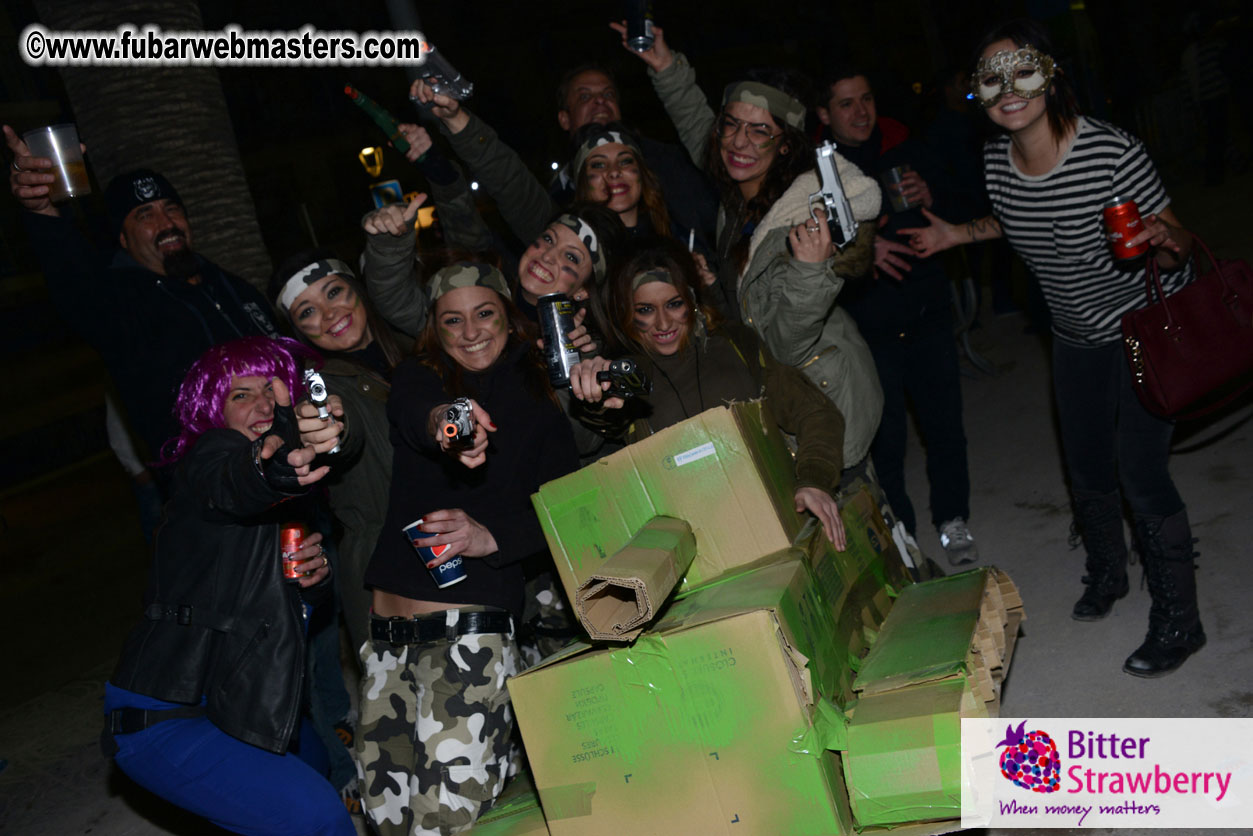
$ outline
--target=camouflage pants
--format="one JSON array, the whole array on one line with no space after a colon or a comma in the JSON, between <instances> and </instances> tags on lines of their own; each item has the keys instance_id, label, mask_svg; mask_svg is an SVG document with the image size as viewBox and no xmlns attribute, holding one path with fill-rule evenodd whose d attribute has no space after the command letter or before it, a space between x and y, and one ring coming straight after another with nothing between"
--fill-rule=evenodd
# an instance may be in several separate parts
<instances>
[{"instance_id":1,"label":"camouflage pants","mask_svg":"<svg viewBox=\"0 0 1253 836\"><path fill-rule=\"evenodd\" d=\"M554 571L550 570L527 579L525 587L525 599L518 643L525 667L530 668L546 657L559 650L572 640L584 634L576 620Z\"/></svg>"},{"instance_id":2,"label":"camouflage pants","mask_svg":"<svg viewBox=\"0 0 1253 836\"><path fill-rule=\"evenodd\" d=\"M896 516L877 477L870 456L866 455L858 464L845 468L841 475L841 480L836 498L840 503L846 497L866 488L878 506L904 562L916 579L924 580L944 574L937 565L922 553L915 539L908 534L903 523Z\"/></svg>"},{"instance_id":3,"label":"camouflage pants","mask_svg":"<svg viewBox=\"0 0 1253 836\"><path fill-rule=\"evenodd\" d=\"M505 681L518 671L518 652L513 635L483 632L419 645L395 645L372 639L363 646L360 715L356 744L362 800L366 814L382 836L445 836L466 830L499 794L518 759L512 740L514 721ZM461 612L484 611L485 607L464 607L444 613L454 626Z\"/></svg>"}]
</instances>

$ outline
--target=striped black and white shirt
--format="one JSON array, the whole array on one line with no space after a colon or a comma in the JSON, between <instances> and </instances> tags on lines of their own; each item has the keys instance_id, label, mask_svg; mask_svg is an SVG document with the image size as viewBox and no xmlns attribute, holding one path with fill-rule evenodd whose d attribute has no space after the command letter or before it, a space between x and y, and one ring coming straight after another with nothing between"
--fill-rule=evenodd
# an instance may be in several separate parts
<instances>
[{"instance_id":1,"label":"striped black and white shirt","mask_svg":"<svg viewBox=\"0 0 1253 836\"><path fill-rule=\"evenodd\" d=\"M1010 137L993 138L984 147L985 178L994 213L1011 245L1037 277L1052 314L1055 334L1067 342L1088 347L1120 340L1120 318L1125 312L1146 305L1144 271L1117 266L1105 236L1102 211L1105 203L1115 196L1134 201L1143 217L1166 208L1170 203L1156 170L1140 140L1107 122L1080 116L1074 140L1057 165L1043 176L1025 176L1010 159ZM1163 287L1169 295L1192 279L1191 261L1179 270L1162 274Z\"/></svg>"}]
</instances>

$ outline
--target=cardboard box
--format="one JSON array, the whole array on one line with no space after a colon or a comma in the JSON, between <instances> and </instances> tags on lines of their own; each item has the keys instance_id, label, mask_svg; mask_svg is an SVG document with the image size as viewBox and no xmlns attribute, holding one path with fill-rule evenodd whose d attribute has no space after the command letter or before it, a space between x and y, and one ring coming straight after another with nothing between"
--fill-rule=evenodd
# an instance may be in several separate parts
<instances>
[{"instance_id":1,"label":"cardboard box","mask_svg":"<svg viewBox=\"0 0 1253 836\"><path fill-rule=\"evenodd\" d=\"M574 601L575 612L592 640L627 641L636 638L653 618L683 577L695 556L695 539L688 522L668 517L654 517L621 549L612 556L580 586Z\"/></svg>"},{"instance_id":2,"label":"cardboard box","mask_svg":"<svg viewBox=\"0 0 1253 836\"><path fill-rule=\"evenodd\" d=\"M482 815L471 828L462 832L468 836L550 836L538 797L529 773L523 771L509 782L491 810Z\"/></svg>"},{"instance_id":3,"label":"cardboard box","mask_svg":"<svg viewBox=\"0 0 1253 836\"><path fill-rule=\"evenodd\" d=\"M961 674L942 680L917 684L861 698L851 711L843 763L853 816L859 828L936 820L961 819L961 719L967 717L988 717L985 705L975 694L968 678Z\"/></svg>"},{"instance_id":4,"label":"cardboard box","mask_svg":"<svg viewBox=\"0 0 1253 836\"><path fill-rule=\"evenodd\" d=\"M696 538L696 556L680 586L686 588L791 545L804 520L794 510L795 475L793 459L770 413L760 400L712 409L662 431L560 479L544 484L532 498L568 597L575 601L579 587L656 515L688 521Z\"/></svg>"},{"instance_id":5,"label":"cardboard box","mask_svg":"<svg viewBox=\"0 0 1253 836\"><path fill-rule=\"evenodd\" d=\"M835 681L832 658L838 656L834 617L803 553L791 549L676 600L653 629L625 648L570 650L512 679L508 687L552 836L621 836L625 834L841 834L850 832L850 817L838 755L828 749L843 742L844 717L819 695L824 682Z\"/></svg>"},{"instance_id":6,"label":"cardboard box","mask_svg":"<svg viewBox=\"0 0 1253 836\"><path fill-rule=\"evenodd\" d=\"M911 586L901 592L853 684L860 697L851 710L843 762L854 818L859 828L960 817L960 718L997 716L1001 680L1007 670L1022 613L1021 600L1008 576L996 569L979 569Z\"/></svg>"},{"instance_id":7,"label":"cardboard box","mask_svg":"<svg viewBox=\"0 0 1253 836\"><path fill-rule=\"evenodd\" d=\"M903 686L962 674L970 678L976 694L986 703L992 717L998 712L1001 683L1010 663L1019 626L1025 619L1020 595L1006 573L994 568L973 570L904 588L885 623L854 684L857 691L864 694L880 693Z\"/></svg>"}]
</instances>

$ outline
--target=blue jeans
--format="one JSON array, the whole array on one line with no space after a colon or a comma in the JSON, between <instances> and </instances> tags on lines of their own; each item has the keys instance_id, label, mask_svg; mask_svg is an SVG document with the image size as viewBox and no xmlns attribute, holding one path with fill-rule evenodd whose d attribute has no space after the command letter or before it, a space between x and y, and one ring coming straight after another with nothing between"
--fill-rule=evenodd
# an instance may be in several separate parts
<instances>
[{"instance_id":1,"label":"blue jeans","mask_svg":"<svg viewBox=\"0 0 1253 836\"><path fill-rule=\"evenodd\" d=\"M114 759L120 769L140 785L175 804L233 832L258 836L357 836L349 814L337 792L318 770L326 767L325 753L309 722L304 720L301 731L301 756L314 761L316 768L292 753L278 755L237 740L203 718L165 720L137 733L114 736L118 749ZM109 685L105 711L135 703L125 691ZM141 697L137 706L150 707L152 701Z\"/></svg>"},{"instance_id":2,"label":"blue jeans","mask_svg":"<svg viewBox=\"0 0 1253 836\"><path fill-rule=\"evenodd\" d=\"M1185 507L1168 472L1168 458L1175 423L1149 413L1141 404L1132 387L1129 367L1119 341L1092 348L1074 346L1054 337L1053 344L1054 389L1066 467L1072 492L1111 493L1119 489L1135 515L1167 517Z\"/></svg>"}]
</instances>

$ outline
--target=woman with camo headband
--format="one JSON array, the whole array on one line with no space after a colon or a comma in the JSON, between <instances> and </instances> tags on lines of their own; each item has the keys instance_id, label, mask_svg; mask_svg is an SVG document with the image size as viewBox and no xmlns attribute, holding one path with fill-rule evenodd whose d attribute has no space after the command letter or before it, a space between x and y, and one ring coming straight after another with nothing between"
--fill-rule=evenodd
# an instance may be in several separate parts
<instances>
[{"instance_id":1,"label":"woman with camo headband","mask_svg":"<svg viewBox=\"0 0 1253 836\"><path fill-rule=\"evenodd\" d=\"M599 124L594 122L586 125L574 134L573 141L577 148L571 168L577 173L575 196L578 201L605 205L617 214L631 236L635 238L651 235L667 237L675 234L657 176L647 164L641 151L639 137L620 123ZM683 236L689 231L681 230Z\"/></svg>"},{"instance_id":2,"label":"woman with camo headband","mask_svg":"<svg viewBox=\"0 0 1253 836\"><path fill-rule=\"evenodd\" d=\"M549 387L546 369L502 272L483 262L461 261L435 272L426 288L431 307L416 352L395 368L387 410L395 452L384 527L364 577L374 594L369 639L362 649L361 713L356 745L364 780L361 789L365 811L383 836L417 833L455 833L469 827L498 794L516 765L511 740L513 718L505 682L520 669L515 630L524 609L524 560L536 557L552 562L529 496L541 485L578 467L570 424ZM464 445L451 442L439 427L452 399L470 398L475 421L474 436ZM421 517L427 546L450 550L423 567L403 529ZM428 570L456 556L464 559L466 579L439 587Z\"/></svg>"},{"instance_id":3,"label":"woman with camo headband","mask_svg":"<svg viewBox=\"0 0 1253 836\"><path fill-rule=\"evenodd\" d=\"M856 238L841 250L834 248L827 224L811 219L809 195L818 191L812 146L804 131L806 111L794 77L781 71L753 73L725 88L718 113L711 109L685 56L670 50L662 30L654 26L654 47L638 55L649 67L649 75L691 156L719 184L722 195L718 233L716 277L710 291L726 300L718 306L750 325L781 362L801 369L836 405L845 418L844 461L850 468L862 465L878 426L883 398L872 356L849 314L835 304L846 277L860 276L870 268L873 252L874 224L881 198L877 184L836 153L837 170L856 219L863 222ZM625 26L611 24L624 38Z\"/></svg>"},{"instance_id":4,"label":"woman with camo headband","mask_svg":"<svg viewBox=\"0 0 1253 836\"><path fill-rule=\"evenodd\" d=\"M633 442L709 409L726 403L765 397L783 429L797 436L795 510L813 512L838 550L845 549L845 534L833 494L841 480L844 421L839 411L801 372L777 362L749 328L739 323L722 323L714 310L699 303L700 272L693 258L679 242L664 240L637 250L612 281L607 303L613 328L612 348L634 355L654 384L647 398L607 399L598 407L609 384L597 382L596 374L609 366L607 358L594 358L577 364L570 375L574 395L587 403L587 417L598 429Z\"/></svg>"}]
</instances>

